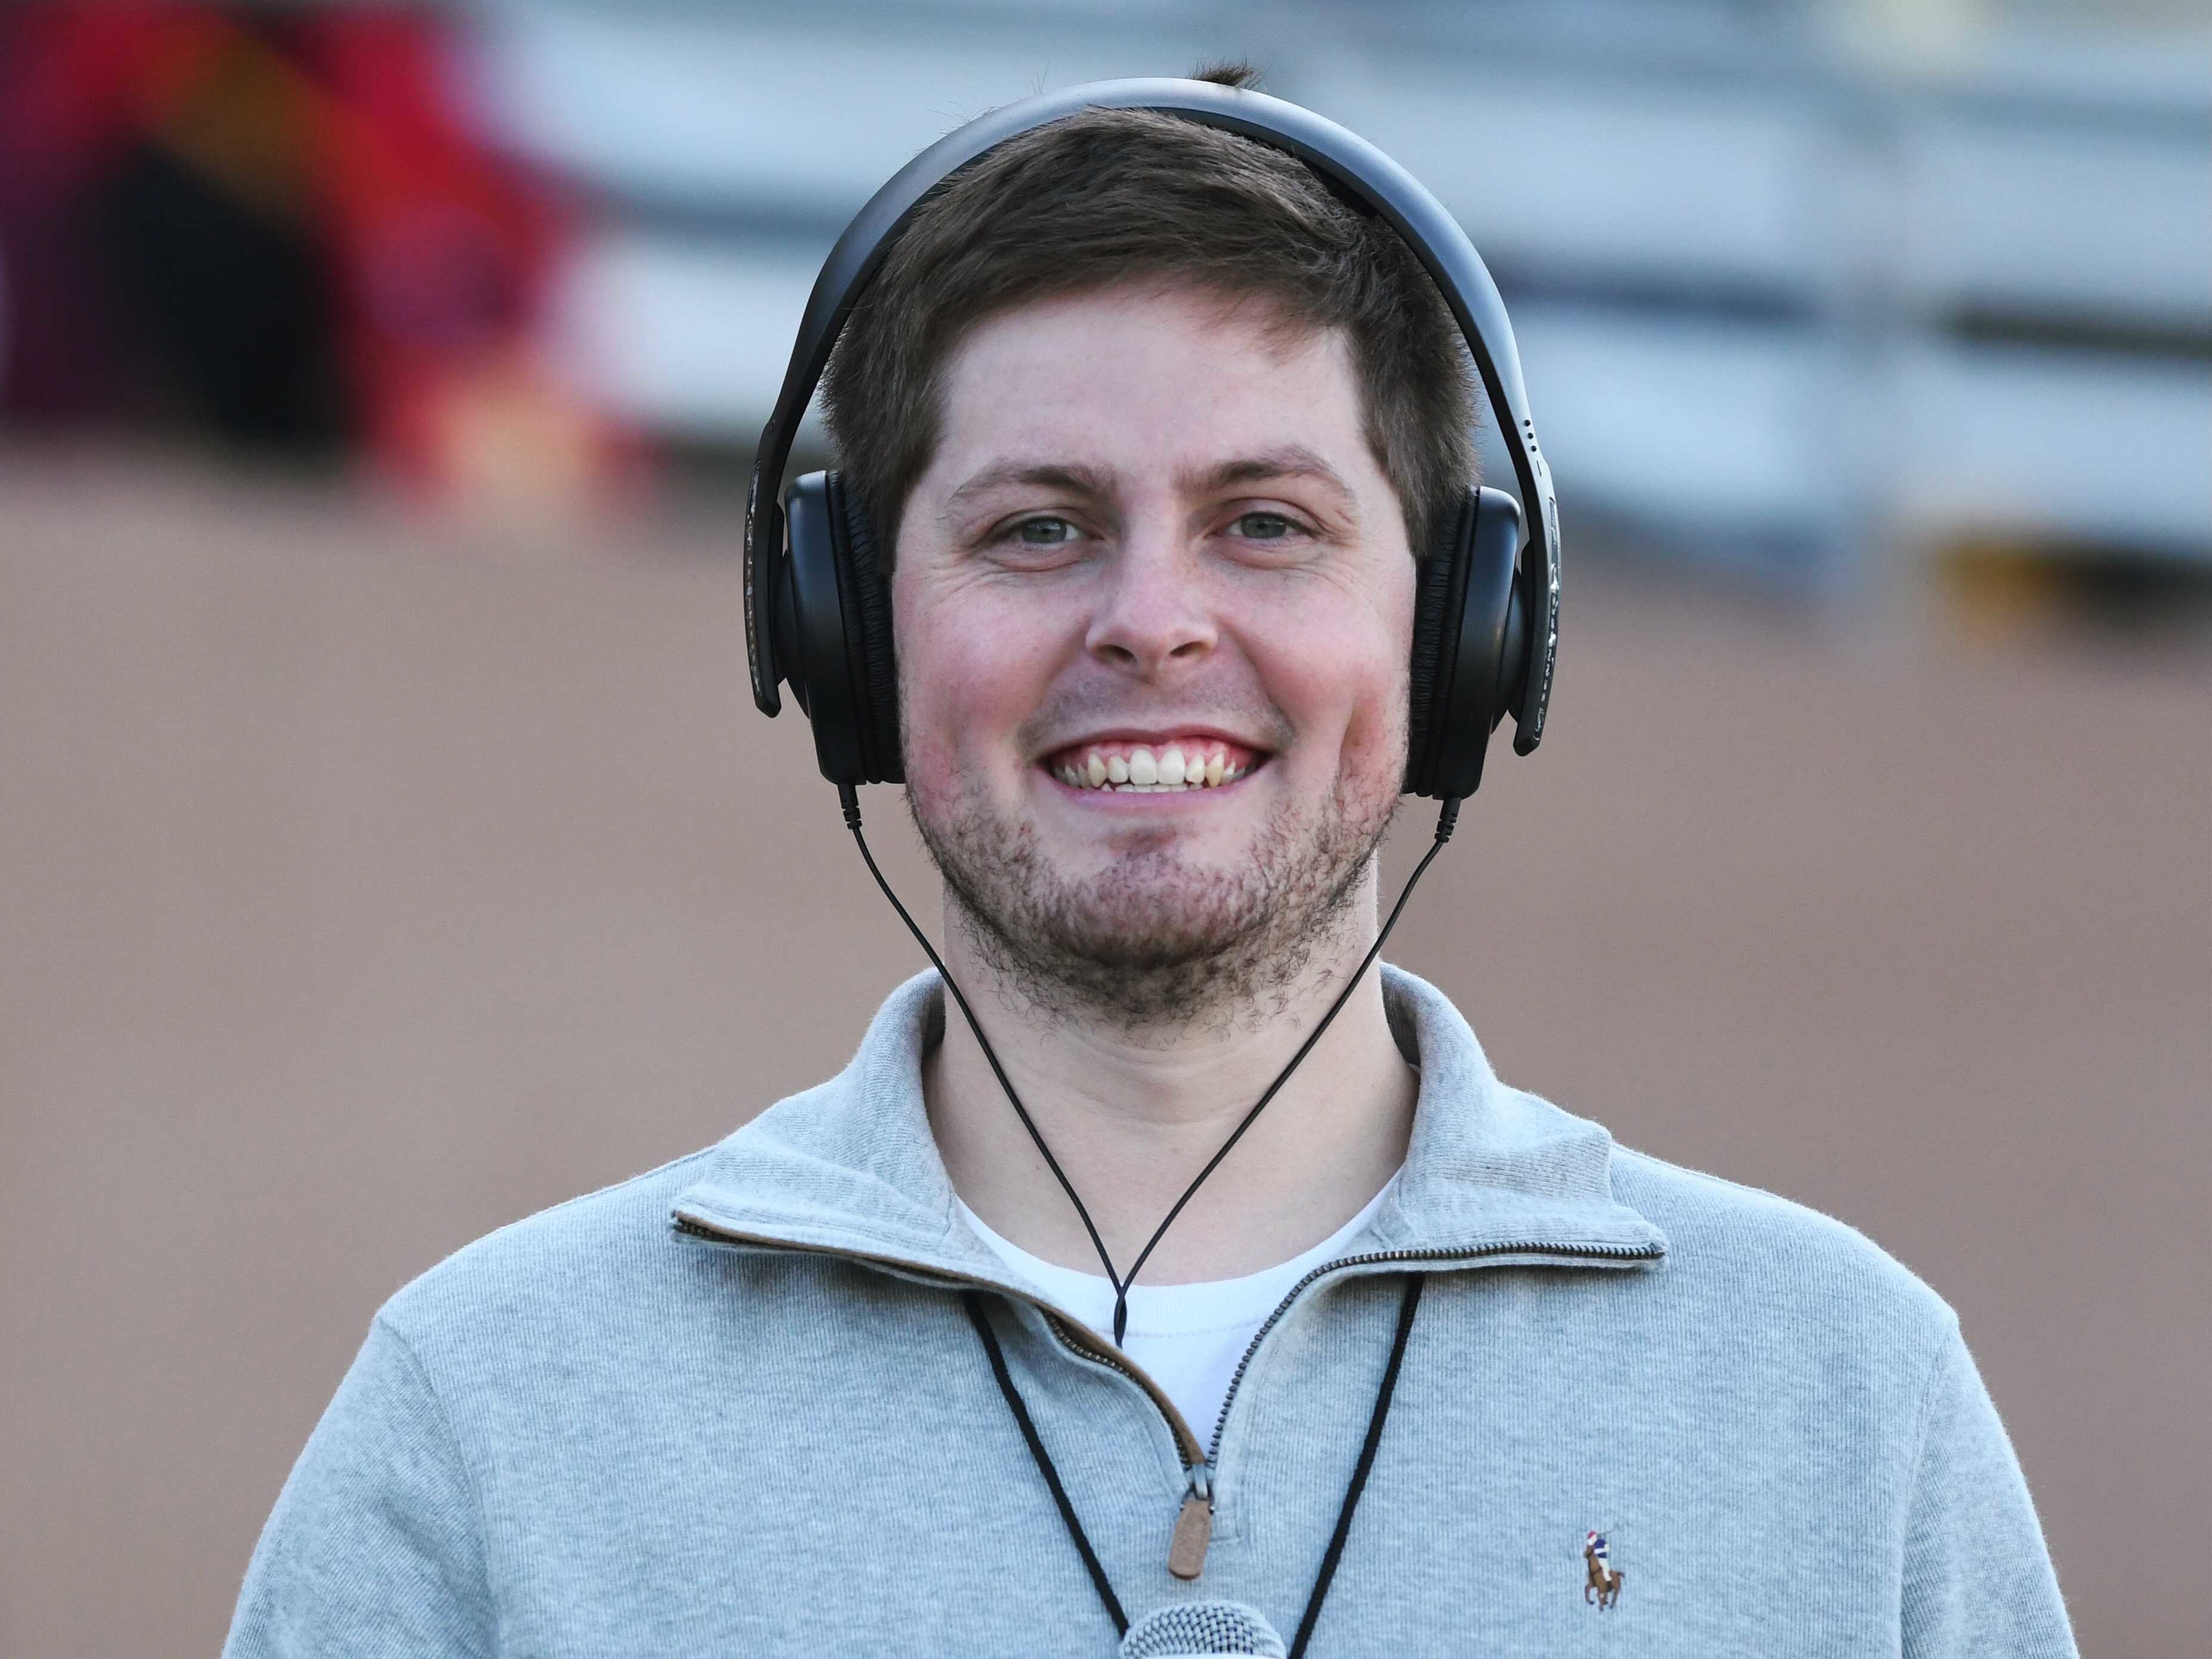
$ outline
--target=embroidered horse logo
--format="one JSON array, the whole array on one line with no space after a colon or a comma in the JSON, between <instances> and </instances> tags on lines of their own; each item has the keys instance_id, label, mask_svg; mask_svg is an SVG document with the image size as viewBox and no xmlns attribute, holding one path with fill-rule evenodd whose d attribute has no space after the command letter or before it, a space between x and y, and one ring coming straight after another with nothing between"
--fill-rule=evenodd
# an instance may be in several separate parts
<instances>
[{"instance_id":1,"label":"embroidered horse logo","mask_svg":"<svg viewBox=\"0 0 2212 1659\"><path fill-rule=\"evenodd\" d=\"M1610 1564L1608 1542L1603 1534L1593 1530L1587 1533L1583 1553L1587 1571L1584 1594L1586 1605L1594 1602L1601 1610L1611 1608L1618 1600L1625 1577Z\"/></svg>"}]
</instances>

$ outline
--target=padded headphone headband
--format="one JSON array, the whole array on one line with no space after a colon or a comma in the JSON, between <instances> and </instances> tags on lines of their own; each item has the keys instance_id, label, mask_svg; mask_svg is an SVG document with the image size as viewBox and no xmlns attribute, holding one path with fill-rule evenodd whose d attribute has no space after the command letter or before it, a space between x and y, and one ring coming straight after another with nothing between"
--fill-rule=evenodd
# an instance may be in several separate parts
<instances>
[{"instance_id":1,"label":"padded headphone headband","mask_svg":"<svg viewBox=\"0 0 2212 1659\"><path fill-rule=\"evenodd\" d=\"M785 544L781 496L791 446L845 320L913 210L937 184L1003 142L1074 113L1094 108L1142 109L1172 114L1260 142L1296 156L1342 197L1389 224L1428 270L1462 331L1498 422L1530 532L1521 577L1532 639L1516 720L1515 750L1526 755L1540 741L1553 676L1559 605L1559 531L1553 486L1529 416L1512 328L1493 280L1458 223L1413 177L1363 138L1301 106L1258 93L1205 82L1160 77L1093 82L1033 97L998 109L955 131L919 155L877 191L839 238L811 291L781 392L759 441L747 506L744 602L749 662L756 704L769 716L780 710L778 662L773 635L773 561Z\"/></svg>"}]
</instances>

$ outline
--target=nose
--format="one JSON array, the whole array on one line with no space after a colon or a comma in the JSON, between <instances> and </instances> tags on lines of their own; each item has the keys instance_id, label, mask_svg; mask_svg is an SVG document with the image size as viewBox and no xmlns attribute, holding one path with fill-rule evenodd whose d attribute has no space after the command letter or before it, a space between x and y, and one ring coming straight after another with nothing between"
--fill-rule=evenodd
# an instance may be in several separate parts
<instances>
[{"instance_id":1,"label":"nose","mask_svg":"<svg viewBox=\"0 0 2212 1659\"><path fill-rule=\"evenodd\" d=\"M1096 659L1121 672L1152 679L1205 661L1218 644L1218 629L1196 564L1176 534L1148 532L1131 526L1110 565L1108 583L1086 635L1085 647Z\"/></svg>"}]
</instances>

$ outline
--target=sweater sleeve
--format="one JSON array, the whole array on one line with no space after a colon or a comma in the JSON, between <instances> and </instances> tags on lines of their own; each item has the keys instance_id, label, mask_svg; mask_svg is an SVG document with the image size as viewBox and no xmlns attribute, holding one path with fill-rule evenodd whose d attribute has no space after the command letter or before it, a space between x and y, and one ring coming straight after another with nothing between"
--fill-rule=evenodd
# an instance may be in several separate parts
<instances>
[{"instance_id":1,"label":"sweater sleeve","mask_svg":"<svg viewBox=\"0 0 2212 1659\"><path fill-rule=\"evenodd\" d=\"M2045 1540L2016 1456L1973 1360L1954 1328L1930 1379L1918 1468L1906 1524L1902 1594L1902 1652L1909 1659L2074 1659L2076 1650Z\"/></svg>"},{"instance_id":2,"label":"sweater sleeve","mask_svg":"<svg viewBox=\"0 0 2212 1659\"><path fill-rule=\"evenodd\" d=\"M479 1499L446 1416L416 1355L380 1316L283 1486L252 1559L224 1651L227 1659L264 1659L307 1655L475 1656L494 1651L495 1624L485 1569Z\"/></svg>"}]
</instances>

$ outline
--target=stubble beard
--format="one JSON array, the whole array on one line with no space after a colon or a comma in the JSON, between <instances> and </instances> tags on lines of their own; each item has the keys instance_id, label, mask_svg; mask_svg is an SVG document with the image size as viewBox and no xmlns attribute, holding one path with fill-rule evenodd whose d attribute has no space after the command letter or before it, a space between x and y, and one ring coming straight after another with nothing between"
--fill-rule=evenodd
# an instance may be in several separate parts
<instances>
[{"instance_id":1,"label":"stubble beard","mask_svg":"<svg viewBox=\"0 0 2212 1659\"><path fill-rule=\"evenodd\" d=\"M1246 855L1228 870L1193 866L1178 854L1171 831L1116 860L1099 874L1072 880L1043 854L1036 824L995 811L975 782L925 810L908 790L908 806L918 832L946 883L953 921L1001 989L1040 1014L1103 1022L1129 1036L1164 1040L1187 1030L1258 1024L1285 1013L1317 959L1327 963L1359 923L1368 875L1396 807L1396 793L1371 781L1341 775L1328 800L1309 811L1276 813Z\"/></svg>"}]
</instances>

